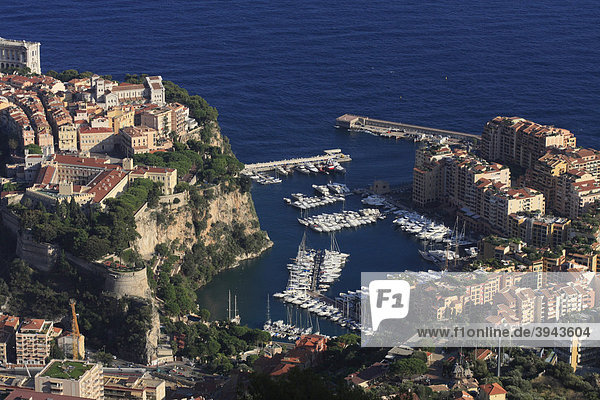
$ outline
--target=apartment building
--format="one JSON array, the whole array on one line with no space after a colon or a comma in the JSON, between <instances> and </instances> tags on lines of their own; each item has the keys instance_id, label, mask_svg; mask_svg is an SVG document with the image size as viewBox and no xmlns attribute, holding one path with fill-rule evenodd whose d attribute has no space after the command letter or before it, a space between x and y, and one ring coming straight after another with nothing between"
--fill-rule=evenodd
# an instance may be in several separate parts
<instances>
[{"instance_id":1,"label":"apartment building","mask_svg":"<svg viewBox=\"0 0 600 400\"><path fill-rule=\"evenodd\" d=\"M78 133L77 128L74 123L69 123L60 126L57 128L58 132L57 136L58 138L58 146L59 150L64 151L77 151L78 147Z\"/></svg>"},{"instance_id":2,"label":"apartment building","mask_svg":"<svg viewBox=\"0 0 600 400\"><path fill-rule=\"evenodd\" d=\"M569 169L557 179L555 210L560 215L573 219L576 219L584 213L590 205L600 199L600 182L595 179L592 175L583 170L575 169Z\"/></svg>"},{"instance_id":3,"label":"apartment building","mask_svg":"<svg viewBox=\"0 0 600 400\"><path fill-rule=\"evenodd\" d=\"M84 398L71 396L66 396L49 393L44 393L36 392L32 390L21 388L19 388L14 390L9 393L5 400L85 400Z\"/></svg>"},{"instance_id":4,"label":"apartment building","mask_svg":"<svg viewBox=\"0 0 600 400\"><path fill-rule=\"evenodd\" d=\"M179 103L169 103L166 107L170 109L172 113L171 120L171 131L176 133L177 135L181 135L186 133L188 128L189 108Z\"/></svg>"},{"instance_id":5,"label":"apartment building","mask_svg":"<svg viewBox=\"0 0 600 400\"><path fill-rule=\"evenodd\" d=\"M50 348L53 331L53 322L40 319L26 319L22 324L16 334L16 362L18 365L41 366L45 365L46 359L50 354Z\"/></svg>"},{"instance_id":6,"label":"apartment building","mask_svg":"<svg viewBox=\"0 0 600 400\"><path fill-rule=\"evenodd\" d=\"M413 171L413 179L412 198L414 203L422 207L441 201L444 196L445 172L443 160L448 157L452 157L452 152L450 148L446 146L422 146L416 150L415 157L415 165Z\"/></svg>"},{"instance_id":7,"label":"apartment building","mask_svg":"<svg viewBox=\"0 0 600 400\"><path fill-rule=\"evenodd\" d=\"M500 164L484 160L461 149L452 150L447 147L439 146L434 148L423 147L417 150L415 161L413 191L412 198L415 203L422 206L436 202L445 202L459 209L459 216L468 224L470 229L485 232L507 233L509 226L509 215L521 211L545 211L545 201L542 193L530 188L511 188L510 169Z\"/></svg>"},{"instance_id":8,"label":"apartment building","mask_svg":"<svg viewBox=\"0 0 600 400\"><path fill-rule=\"evenodd\" d=\"M155 149L155 138L158 134L156 129L146 126L128 126L120 130L121 146L123 151L127 157L131 157L136 154L147 153Z\"/></svg>"},{"instance_id":9,"label":"apartment building","mask_svg":"<svg viewBox=\"0 0 600 400\"><path fill-rule=\"evenodd\" d=\"M134 126L135 111L133 107L121 106L108 110L106 113L106 117L112 120L112 126L114 134L118 134L122 128Z\"/></svg>"},{"instance_id":10,"label":"apartment building","mask_svg":"<svg viewBox=\"0 0 600 400\"><path fill-rule=\"evenodd\" d=\"M509 227L509 214L527 211L538 211L543 213L545 209L543 194L531 188L511 188L500 182L483 178L476 182L475 190L470 203L463 203L457 213L461 221L465 222L469 228L480 232L507 235Z\"/></svg>"},{"instance_id":11,"label":"apartment building","mask_svg":"<svg viewBox=\"0 0 600 400\"><path fill-rule=\"evenodd\" d=\"M160 167L137 166L129 171L129 177L130 181L141 178L145 179L149 179L160 184L162 186L164 195L173 194L177 181L177 170L172 168Z\"/></svg>"},{"instance_id":12,"label":"apartment building","mask_svg":"<svg viewBox=\"0 0 600 400\"><path fill-rule=\"evenodd\" d=\"M8 315L0 315L0 364L5 365L9 363L13 363L17 360L14 359L16 336L16 332L19 325L19 317Z\"/></svg>"},{"instance_id":13,"label":"apartment building","mask_svg":"<svg viewBox=\"0 0 600 400\"><path fill-rule=\"evenodd\" d=\"M103 372L101 364L82 362L84 361L66 360L53 360L35 376L35 388L36 392L41 392L99 400L104 400L104 385Z\"/></svg>"},{"instance_id":14,"label":"apartment building","mask_svg":"<svg viewBox=\"0 0 600 400\"><path fill-rule=\"evenodd\" d=\"M567 130L545 125L538 124L518 117L504 117L498 116L486 124L483 131L481 141L481 155L486 159L520 166L525 169L529 168L552 147L561 148L575 147L576 141L574 134Z\"/></svg>"},{"instance_id":15,"label":"apartment building","mask_svg":"<svg viewBox=\"0 0 600 400\"><path fill-rule=\"evenodd\" d=\"M531 214L522 213L518 214L509 214L509 227L508 231L510 237L518 237L524 240L528 245L536 247L548 247L555 248L569 240L569 232L571 220L565 218L539 214Z\"/></svg>"},{"instance_id":16,"label":"apartment building","mask_svg":"<svg viewBox=\"0 0 600 400\"><path fill-rule=\"evenodd\" d=\"M120 83L119 85L113 85L109 88L105 84L103 89L99 79L94 86L97 98L102 102L106 103L106 107L115 106L125 103L142 103L148 101L161 106L165 104L165 90L162 81L162 77L157 76L146 77L143 84Z\"/></svg>"},{"instance_id":17,"label":"apartment building","mask_svg":"<svg viewBox=\"0 0 600 400\"><path fill-rule=\"evenodd\" d=\"M417 150L415 161L413 191L412 197L414 202L422 206L439 201L445 201L458 207L465 207L475 208L476 198L476 184L479 180L484 179L510 186L510 170L506 167L496 163L490 163L472 154L468 153L463 149L456 149L452 150L448 147L431 147L423 146Z\"/></svg>"},{"instance_id":18,"label":"apartment building","mask_svg":"<svg viewBox=\"0 0 600 400\"><path fill-rule=\"evenodd\" d=\"M168 137L173 130L173 110L166 106L165 107L147 108L141 114L141 125L144 125L154 129L158 132L159 137Z\"/></svg>"},{"instance_id":19,"label":"apartment building","mask_svg":"<svg viewBox=\"0 0 600 400\"><path fill-rule=\"evenodd\" d=\"M105 153L112 152L117 141L117 135L115 135L111 127L97 127L81 126L79 129L79 147L80 151L85 152Z\"/></svg>"},{"instance_id":20,"label":"apartment building","mask_svg":"<svg viewBox=\"0 0 600 400\"><path fill-rule=\"evenodd\" d=\"M153 378L150 374L146 373L112 373L104 375L104 400L164 400L166 394L165 381Z\"/></svg>"}]
</instances>

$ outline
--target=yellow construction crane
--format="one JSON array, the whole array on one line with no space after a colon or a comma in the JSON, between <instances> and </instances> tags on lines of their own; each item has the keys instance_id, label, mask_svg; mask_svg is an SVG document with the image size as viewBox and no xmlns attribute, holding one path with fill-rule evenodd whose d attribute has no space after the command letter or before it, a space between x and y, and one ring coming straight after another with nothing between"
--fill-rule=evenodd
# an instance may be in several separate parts
<instances>
[{"instance_id":1,"label":"yellow construction crane","mask_svg":"<svg viewBox=\"0 0 600 400\"><path fill-rule=\"evenodd\" d=\"M70 303L72 314L72 328L73 350L73 359L77 360L81 359L80 346L80 337L81 335L79 329L75 307L76 302L74 299L70 299Z\"/></svg>"}]
</instances>

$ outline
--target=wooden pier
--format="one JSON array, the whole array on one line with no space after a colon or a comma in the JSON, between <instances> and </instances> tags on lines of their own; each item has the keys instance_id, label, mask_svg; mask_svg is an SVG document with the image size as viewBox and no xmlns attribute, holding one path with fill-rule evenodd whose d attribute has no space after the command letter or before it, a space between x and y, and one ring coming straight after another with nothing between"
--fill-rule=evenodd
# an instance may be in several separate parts
<instances>
[{"instance_id":1,"label":"wooden pier","mask_svg":"<svg viewBox=\"0 0 600 400\"><path fill-rule=\"evenodd\" d=\"M242 172L243 174L248 174L273 170L278 167L302 165L308 163L320 163L332 160L339 162L347 162L352 160L349 155L345 154L339 149L332 149L330 150L325 150L323 155L299 158L281 160L279 161L273 161L260 163L246 164Z\"/></svg>"},{"instance_id":2,"label":"wooden pier","mask_svg":"<svg viewBox=\"0 0 600 400\"><path fill-rule=\"evenodd\" d=\"M364 130L386 137L403 138L414 134L431 135L435 135L455 138L465 140L476 140L480 139L480 135L441 129L434 128L376 119L349 114L344 114L336 119L337 126L352 130Z\"/></svg>"}]
</instances>

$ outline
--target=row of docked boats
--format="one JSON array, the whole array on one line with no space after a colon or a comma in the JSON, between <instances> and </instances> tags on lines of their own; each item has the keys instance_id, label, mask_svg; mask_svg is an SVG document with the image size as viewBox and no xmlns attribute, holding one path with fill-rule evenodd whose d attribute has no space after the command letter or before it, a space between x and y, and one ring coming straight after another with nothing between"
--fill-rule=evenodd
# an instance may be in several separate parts
<instances>
[{"instance_id":1,"label":"row of docked boats","mask_svg":"<svg viewBox=\"0 0 600 400\"><path fill-rule=\"evenodd\" d=\"M277 184L282 182L283 181L279 178L269 175L258 173L254 173L256 174L249 175L249 178L258 183L264 185Z\"/></svg>"},{"instance_id":2,"label":"row of docked boats","mask_svg":"<svg viewBox=\"0 0 600 400\"><path fill-rule=\"evenodd\" d=\"M347 185L340 183L329 183L325 185L319 185L313 184L312 187L317 193L324 196L331 195L341 195L345 196L351 194L351 192Z\"/></svg>"},{"instance_id":3,"label":"row of docked boats","mask_svg":"<svg viewBox=\"0 0 600 400\"><path fill-rule=\"evenodd\" d=\"M367 206L372 207L392 207L394 206L390 203L383 197L379 195L375 194L371 194L361 199L361 203Z\"/></svg>"},{"instance_id":4,"label":"row of docked boats","mask_svg":"<svg viewBox=\"0 0 600 400\"><path fill-rule=\"evenodd\" d=\"M316 164L310 163L306 163L295 166L294 169L299 172L306 175L317 174L322 173L326 174L335 173L345 173L346 169L342 166L335 159L330 159L325 162Z\"/></svg>"},{"instance_id":5,"label":"row of docked boats","mask_svg":"<svg viewBox=\"0 0 600 400\"><path fill-rule=\"evenodd\" d=\"M352 329L358 329L359 325L349 317L348 313L343 308L338 306L337 301L333 302L321 296L329 289L331 284L338 279L349 255L340 251L334 235L331 235L331 249L317 250L306 247L306 233L299 247L297 255L287 266L289 273L288 282L284 291L273 295L276 298L305 310L321 318L327 318L343 327L348 327Z\"/></svg>"},{"instance_id":6,"label":"row of docked boats","mask_svg":"<svg viewBox=\"0 0 600 400\"><path fill-rule=\"evenodd\" d=\"M272 322L269 318L265 323L263 327L263 330L270 333L272 337L294 341L298 340L302 335L308 335L314 332L312 327L302 328L290 323L286 323L282 320L277 320ZM319 334L321 332L316 331L315 334Z\"/></svg>"},{"instance_id":7,"label":"row of docked boats","mask_svg":"<svg viewBox=\"0 0 600 400\"><path fill-rule=\"evenodd\" d=\"M348 300L341 300L341 297L336 298L335 302L317 298L307 295L290 297L284 293L275 293L274 297L279 297L285 302L292 304L309 312L319 318L328 319L342 327L354 330L360 330L361 326L358 320L350 310L350 304ZM351 306L353 310L361 305L356 306ZM339 293L343 296L348 295L345 293ZM290 298L295 300L290 302ZM345 308L344 304L349 304Z\"/></svg>"},{"instance_id":8,"label":"row of docked boats","mask_svg":"<svg viewBox=\"0 0 600 400\"><path fill-rule=\"evenodd\" d=\"M295 193L291 196L295 199L285 198L283 199L286 203L292 206L301 210L306 210L322 206L333 204L339 202L346 200L343 196L339 195L330 195L316 196L312 197L306 196L300 193Z\"/></svg>"},{"instance_id":9,"label":"row of docked boats","mask_svg":"<svg viewBox=\"0 0 600 400\"><path fill-rule=\"evenodd\" d=\"M333 232L341 230L345 228L356 228L365 225L372 224L382 219L385 219L385 215L378 209L374 208L367 208L357 211L348 210L335 213L325 213L298 219L299 223L308 227L317 232Z\"/></svg>"},{"instance_id":10,"label":"row of docked boats","mask_svg":"<svg viewBox=\"0 0 600 400\"><path fill-rule=\"evenodd\" d=\"M449 239L452 235L452 230L444 225L436 222L418 213L405 210L400 210L395 213L398 217L392 222L402 230L408 233L415 235L418 239L425 240L432 242L444 242L445 239Z\"/></svg>"},{"instance_id":11,"label":"row of docked boats","mask_svg":"<svg viewBox=\"0 0 600 400\"><path fill-rule=\"evenodd\" d=\"M426 260L435 263L443 264L447 262L453 262L459 260L460 258L459 254L451 250L447 249L438 249L422 250L418 250L421 256Z\"/></svg>"}]
</instances>

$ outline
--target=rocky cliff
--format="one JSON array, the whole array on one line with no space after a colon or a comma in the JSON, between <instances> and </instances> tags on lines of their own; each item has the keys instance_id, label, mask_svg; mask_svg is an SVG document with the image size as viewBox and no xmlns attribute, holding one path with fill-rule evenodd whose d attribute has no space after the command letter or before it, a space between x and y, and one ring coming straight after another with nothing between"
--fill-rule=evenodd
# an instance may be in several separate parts
<instances>
[{"instance_id":1,"label":"rocky cliff","mask_svg":"<svg viewBox=\"0 0 600 400\"><path fill-rule=\"evenodd\" d=\"M204 246L217 245L226 242L225 238L233 232L248 237L261 233L260 226L250 192L242 192L239 187L226 182L202 188L191 188L197 192L196 196L184 193L178 195L161 197L159 207L143 209L136 216L137 231L140 235L133 246L142 257L147 259L152 257L158 244L176 244L180 255L192 249L194 245L200 241ZM222 136L217 124L213 124L208 142L212 145L221 147L223 153L232 153L227 139ZM256 256L273 244L264 233L266 239L259 248L246 249L236 256L237 261ZM201 139L192 137L189 139Z\"/></svg>"}]
</instances>

